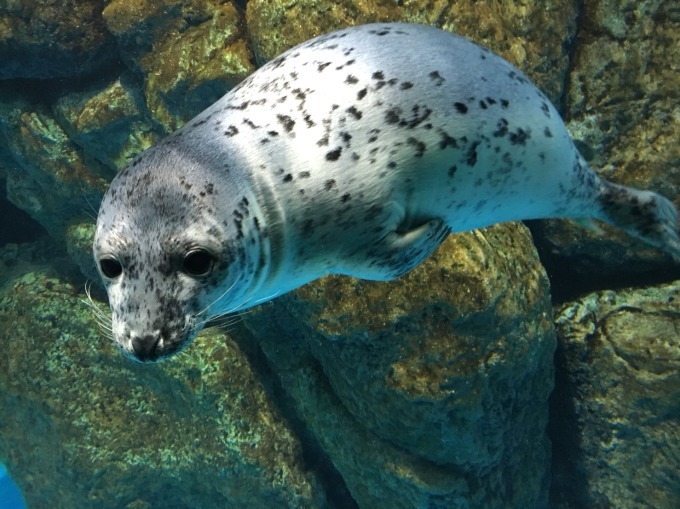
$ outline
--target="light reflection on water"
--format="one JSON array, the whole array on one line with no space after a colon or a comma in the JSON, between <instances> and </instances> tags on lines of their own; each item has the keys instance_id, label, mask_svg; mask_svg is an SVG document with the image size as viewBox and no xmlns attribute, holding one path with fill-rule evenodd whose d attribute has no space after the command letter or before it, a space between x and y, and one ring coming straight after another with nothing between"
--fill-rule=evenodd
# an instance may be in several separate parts
<instances>
[{"instance_id":1,"label":"light reflection on water","mask_svg":"<svg viewBox=\"0 0 680 509\"><path fill-rule=\"evenodd\" d=\"M18 488L9 475L4 465L0 462L0 509L26 509L26 505Z\"/></svg>"}]
</instances>

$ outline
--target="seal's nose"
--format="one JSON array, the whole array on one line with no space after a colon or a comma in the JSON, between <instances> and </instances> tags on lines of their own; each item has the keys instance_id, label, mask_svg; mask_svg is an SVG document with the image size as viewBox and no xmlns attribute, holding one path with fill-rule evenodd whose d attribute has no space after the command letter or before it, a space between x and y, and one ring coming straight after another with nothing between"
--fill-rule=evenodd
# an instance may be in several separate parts
<instances>
[{"instance_id":1,"label":"seal's nose","mask_svg":"<svg viewBox=\"0 0 680 509\"><path fill-rule=\"evenodd\" d=\"M131 344L135 357L141 362L152 362L158 359L158 346L160 339L160 335L147 335L145 336L132 338Z\"/></svg>"}]
</instances>

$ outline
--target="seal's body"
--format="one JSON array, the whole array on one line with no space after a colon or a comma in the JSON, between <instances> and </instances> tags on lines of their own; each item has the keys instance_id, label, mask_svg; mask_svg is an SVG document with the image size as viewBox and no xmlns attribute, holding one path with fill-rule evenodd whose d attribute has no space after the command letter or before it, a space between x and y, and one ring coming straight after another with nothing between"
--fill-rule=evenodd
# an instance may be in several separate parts
<instances>
[{"instance_id":1,"label":"seal's body","mask_svg":"<svg viewBox=\"0 0 680 509\"><path fill-rule=\"evenodd\" d=\"M331 272L386 281L409 271L432 253L450 231L462 231L510 220L555 217L603 219L679 256L676 209L661 196L604 182L593 173L574 146L561 119L546 97L519 71L488 50L438 29L406 24L383 24L354 27L313 39L276 58L159 145L144 153L115 178L101 205L93 251L108 291L113 317L113 336L121 347L140 361L153 361L183 349L211 316L243 310Z\"/></svg>"}]
</instances>

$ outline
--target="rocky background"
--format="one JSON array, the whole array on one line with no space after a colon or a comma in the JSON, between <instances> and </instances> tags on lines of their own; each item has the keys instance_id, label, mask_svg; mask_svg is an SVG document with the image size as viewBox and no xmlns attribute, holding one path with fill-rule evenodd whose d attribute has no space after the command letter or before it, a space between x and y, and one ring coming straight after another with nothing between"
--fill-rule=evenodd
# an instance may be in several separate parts
<instances>
[{"instance_id":1,"label":"rocky background","mask_svg":"<svg viewBox=\"0 0 680 509\"><path fill-rule=\"evenodd\" d=\"M210 329L173 362L141 367L123 359L97 325L106 308L102 292L93 286L95 302L86 304L84 275L96 281L90 253L94 216L107 183L132 157L190 119L263 63L292 45L331 29L372 21L402 20L440 26L485 44L525 71L557 104L581 150L598 172L610 180L659 191L680 205L680 16L677 3L659 0L566 1L314 0L63 0L10 0L0 3L0 355L0 457L23 490L30 508L165 509L200 508L678 508L680 497L680 267L669 258L609 229L599 235L562 220L502 225L451 237L427 263L395 282L379 284L331 276L256 309L226 331Z\"/></svg>"}]
</instances>

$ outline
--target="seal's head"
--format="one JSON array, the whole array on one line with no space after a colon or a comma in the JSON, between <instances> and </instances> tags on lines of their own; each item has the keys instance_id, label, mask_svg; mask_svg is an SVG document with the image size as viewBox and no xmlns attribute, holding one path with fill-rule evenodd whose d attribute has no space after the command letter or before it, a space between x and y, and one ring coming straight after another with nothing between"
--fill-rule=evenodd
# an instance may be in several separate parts
<instances>
[{"instance_id":1,"label":"seal's head","mask_svg":"<svg viewBox=\"0 0 680 509\"><path fill-rule=\"evenodd\" d=\"M141 362L154 362L179 352L192 340L210 318L218 314L236 309L243 300L242 289L248 286L246 279L254 272L245 270L244 261L246 257L243 232L235 227L234 222L222 221L216 210L224 190L211 181L211 174L200 170L198 164L166 147L163 153L147 152L119 174L112 183L103 200L98 217L93 248L95 260L108 294L112 317L113 338L121 349L132 358Z\"/></svg>"}]
</instances>

